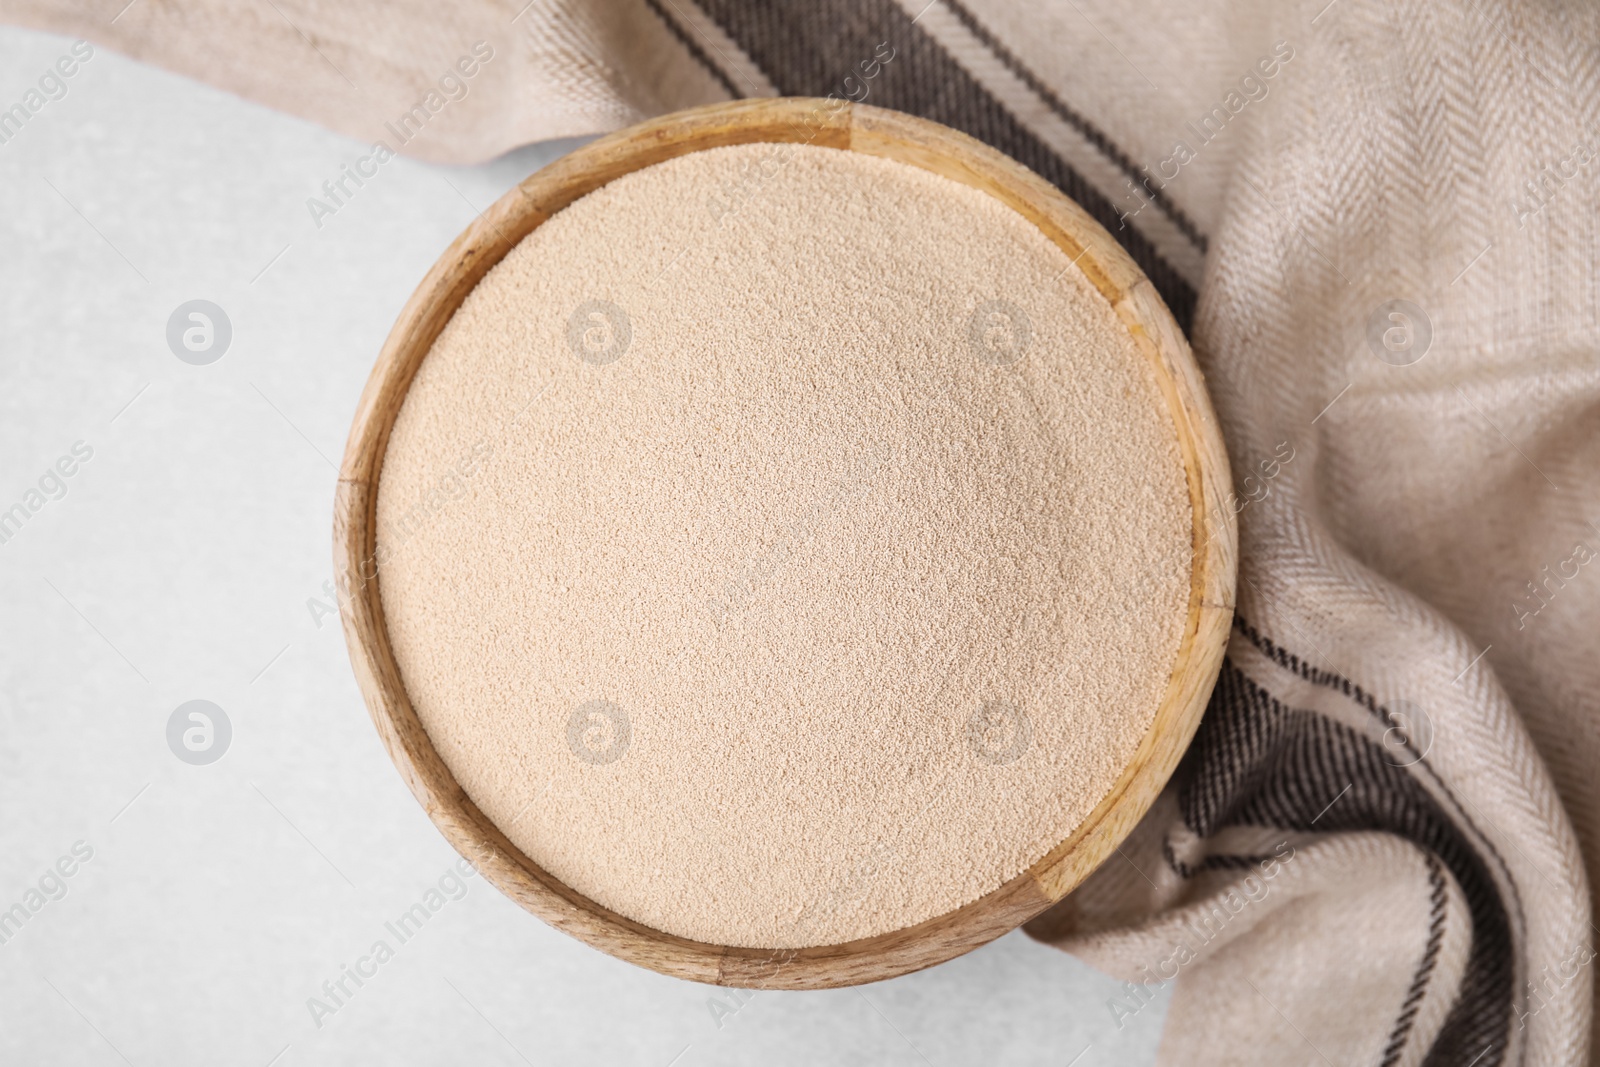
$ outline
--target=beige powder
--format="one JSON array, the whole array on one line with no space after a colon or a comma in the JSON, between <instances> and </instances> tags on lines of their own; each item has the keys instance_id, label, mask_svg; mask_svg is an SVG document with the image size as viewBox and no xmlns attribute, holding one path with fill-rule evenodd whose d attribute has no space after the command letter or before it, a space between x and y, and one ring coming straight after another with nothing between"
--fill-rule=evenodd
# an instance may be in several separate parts
<instances>
[{"instance_id":1,"label":"beige powder","mask_svg":"<svg viewBox=\"0 0 1600 1067\"><path fill-rule=\"evenodd\" d=\"M907 165L828 148L752 145L694 153L624 177L566 208L523 240L470 294L422 364L387 446L378 507L382 599L404 684L442 757L471 798L530 858L583 894L650 927L714 944L779 948L836 943L901 928L948 912L1003 884L1066 837L1110 789L1150 725L1181 639L1189 579L1190 513L1176 438L1149 367L1083 274L1030 223L989 196Z\"/></svg>"}]
</instances>

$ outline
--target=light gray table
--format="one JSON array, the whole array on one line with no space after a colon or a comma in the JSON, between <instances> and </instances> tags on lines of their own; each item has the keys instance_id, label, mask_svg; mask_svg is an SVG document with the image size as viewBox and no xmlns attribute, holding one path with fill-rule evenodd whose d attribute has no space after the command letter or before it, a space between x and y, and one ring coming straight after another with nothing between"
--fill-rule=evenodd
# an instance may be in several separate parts
<instances>
[{"instance_id":1,"label":"light gray table","mask_svg":"<svg viewBox=\"0 0 1600 1067\"><path fill-rule=\"evenodd\" d=\"M164 1065L612 1063L657 1067L744 1063L1124 1065L1151 1061L1165 1000L1119 1028L1107 1006L1119 983L1017 933L940 968L858 990L758 994L742 1006L725 991L664 978L617 961L552 931L476 879L318 1025L307 1004L456 861L381 751L352 679L338 622L311 607L329 578L333 468L374 355L403 302L452 237L515 182L571 146L537 145L475 169L393 161L318 229L305 200L366 146L101 50L0 151L0 509L40 504L0 548L0 910L21 904L27 919L0 925L0 1063ZM68 39L4 28L0 33L0 107L15 103L72 46ZM208 366L182 362L167 345L168 317L195 298L221 306L233 330L226 353ZM166 739L173 710L195 698L219 705L233 730L225 756L206 766L180 761Z\"/></svg>"}]
</instances>

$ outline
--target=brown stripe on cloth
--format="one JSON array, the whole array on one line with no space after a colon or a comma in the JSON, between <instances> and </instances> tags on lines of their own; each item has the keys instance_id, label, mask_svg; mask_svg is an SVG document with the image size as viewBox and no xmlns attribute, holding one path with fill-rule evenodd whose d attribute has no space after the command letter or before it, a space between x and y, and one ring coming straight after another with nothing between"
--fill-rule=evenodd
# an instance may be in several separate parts
<instances>
[{"instance_id":1,"label":"brown stripe on cloth","mask_svg":"<svg viewBox=\"0 0 1600 1067\"><path fill-rule=\"evenodd\" d=\"M739 89L731 77L722 68L712 61L688 29L682 26L664 10L658 0L642 0L698 64L723 86L731 98L737 99L744 98L747 94Z\"/></svg>"},{"instance_id":2,"label":"brown stripe on cloth","mask_svg":"<svg viewBox=\"0 0 1600 1067\"><path fill-rule=\"evenodd\" d=\"M1141 186L1154 204L1203 255L1208 249L1208 239L1162 189L1149 187L1149 174L1140 170L1129 156L1102 130L1066 103L984 26L976 16L957 0L939 0L1008 70L1019 78L1058 117L1078 131L1135 184Z\"/></svg>"},{"instance_id":3,"label":"brown stripe on cloth","mask_svg":"<svg viewBox=\"0 0 1600 1067\"><path fill-rule=\"evenodd\" d=\"M1452 872L1467 900L1473 931L1471 949L1458 998L1425 1064L1487 1067L1501 1063L1513 1020L1513 964L1510 916L1488 863L1505 866L1491 846L1486 858L1469 841L1462 828L1414 775L1412 768L1425 768L1425 758L1400 767L1369 737L1315 712L1287 707L1228 660L1225 664L1203 722L1177 776L1184 825L1204 838L1230 826L1266 827L1305 832L1383 831L1410 840ZM1347 679L1312 667L1240 619L1235 628L1270 657L1314 683L1339 690L1388 722L1389 713ZM1390 1038L1385 1063L1397 1062L1434 960L1425 955ZM1186 878L1196 872L1176 863L1173 868ZM1429 940L1436 945L1441 931L1434 929ZM1231 866L1224 856L1216 866Z\"/></svg>"},{"instance_id":4,"label":"brown stripe on cloth","mask_svg":"<svg viewBox=\"0 0 1600 1067\"><path fill-rule=\"evenodd\" d=\"M1120 214L1110 200L1025 127L892 0L823 0L819 3L750 3L739 0L701 0L699 5L785 95L850 97L843 80L854 77L856 64L870 59L884 41L895 49L895 58L872 83L870 103L918 115L958 129L1010 155L1060 188L1114 235L1149 277L1185 332L1191 328L1197 292L1141 233L1121 224ZM1100 135L1115 156L1128 157Z\"/></svg>"},{"instance_id":5,"label":"brown stripe on cloth","mask_svg":"<svg viewBox=\"0 0 1600 1067\"><path fill-rule=\"evenodd\" d=\"M1432 889L1431 900L1430 932L1427 946L1385 1052L1384 1067L1398 1062L1437 963L1444 936L1447 913L1447 886L1438 857L1430 854L1427 861L1430 885Z\"/></svg>"}]
</instances>

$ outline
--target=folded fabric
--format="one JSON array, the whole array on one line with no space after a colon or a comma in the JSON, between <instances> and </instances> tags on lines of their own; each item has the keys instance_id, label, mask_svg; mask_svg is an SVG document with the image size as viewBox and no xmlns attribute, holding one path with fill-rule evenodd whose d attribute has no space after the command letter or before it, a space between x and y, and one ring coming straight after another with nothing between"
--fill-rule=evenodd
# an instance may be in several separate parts
<instances>
[{"instance_id":1,"label":"folded fabric","mask_svg":"<svg viewBox=\"0 0 1600 1067\"><path fill-rule=\"evenodd\" d=\"M397 151L432 160L477 161L530 141L609 130L656 113L737 96L830 94L928 116L988 141L1060 186L1124 242L1191 335L1224 427L1234 469L1241 561L1236 632L1205 723L1170 789L1113 860L1028 930L1127 981L1106 1009L1120 1026L1150 1003L1154 983L1175 980L1159 1063L1585 1064L1594 1007L1589 882L1600 856L1600 397L1596 147L1600 13L1592 5L1346 1L1169 5L866 0L763 4L723 0L556 0L328 5L282 0L241 8L216 0L6 1L0 18L84 37Z\"/></svg>"}]
</instances>

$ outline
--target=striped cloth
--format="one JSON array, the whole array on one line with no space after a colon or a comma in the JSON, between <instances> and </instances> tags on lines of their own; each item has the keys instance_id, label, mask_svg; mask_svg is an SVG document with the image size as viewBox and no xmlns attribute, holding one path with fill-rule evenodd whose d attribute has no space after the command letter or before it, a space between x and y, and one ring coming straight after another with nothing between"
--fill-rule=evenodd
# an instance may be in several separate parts
<instances>
[{"instance_id":1,"label":"striped cloth","mask_svg":"<svg viewBox=\"0 0 1600 1067\"><path fill-rule=\"evenodd\" d=\"M230 5L221 0L6 0L0 18L81 36L422 159L475 162L528 142L614 129L652 114L733 97L831 94L931 117L997 146L1060 186L1121 240L1191 335L1224 424L1234 467L1242 561L1235 637L1203 727L1172 785L1115 859L1028 930L1127 981L1104 1009L1122 1026L1153 1000L1155 983L1175 980L1159 1057L1161 1064L1583 1064L1589 1056L1593 987L1588 877L1600 848L1600 380L1595 139L1600 136L1600 12L1592 5L1356 0L1188 5L859 0L807 4L704 0L564 0Z\"/></svg>"}]
</instances>

